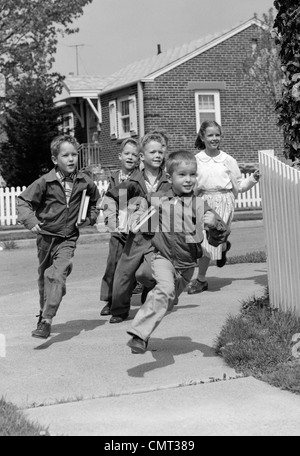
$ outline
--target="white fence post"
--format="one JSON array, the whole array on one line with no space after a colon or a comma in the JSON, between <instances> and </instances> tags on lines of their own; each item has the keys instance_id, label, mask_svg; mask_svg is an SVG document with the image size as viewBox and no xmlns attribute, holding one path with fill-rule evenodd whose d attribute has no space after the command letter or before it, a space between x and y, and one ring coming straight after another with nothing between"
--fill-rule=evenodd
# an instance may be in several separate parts
<instances>
[{"instance_id":1,"label":"white fence post","mask_svg":"<svg viewBox=\"0 0 300 456\"><path fill-rule=\"evenodd\" d=\"M277 159L261 151L259 154L259 158L262 174L261 183L263 216L266 236L267 248L268 275L270 300L273 307L288 311L294 311L300 316L300 283L299 279L300 263L299 253L300 249L299 227L300 225L300 172L283 163Z\"/></svg>"}]
</instances>

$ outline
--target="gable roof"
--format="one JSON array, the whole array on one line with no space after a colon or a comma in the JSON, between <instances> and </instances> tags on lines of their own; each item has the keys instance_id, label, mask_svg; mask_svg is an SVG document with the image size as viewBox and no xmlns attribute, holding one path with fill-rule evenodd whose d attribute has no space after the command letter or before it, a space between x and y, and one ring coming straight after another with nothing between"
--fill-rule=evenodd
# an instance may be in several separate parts
<instances>
[{"instance_id":1,"label":"gable roof","mask_svg":"<svg viewBox=\"0 0 300 456\"><path fill-rule=\"evenodd\" d=\"M97 98L102 89L103 89L109 80L106 78L102 78L99 76L80 76L68 75L63 82L63 89L62 93L55 98L55 103L61 103L67 99L79 97L85 98L83 97Z\"/></svg>"},{"instance_id":2,"label":"gable roof","mask_svg":"<svg viewBox=\"0 0 300 456\"><path fill-rule=\"evenodd\" d=\"M154 81L155 78L173 69L177 66L191 59L228 39L253 25L263 27L263 22L256 18L251 19L242 23L231 29L226 31L195 40L189 43L166 51L146 59L133 63L111 75L106 82L100 95L122 88L132 85L140 81L145 82Z\"/></svg>"}]
</instances>

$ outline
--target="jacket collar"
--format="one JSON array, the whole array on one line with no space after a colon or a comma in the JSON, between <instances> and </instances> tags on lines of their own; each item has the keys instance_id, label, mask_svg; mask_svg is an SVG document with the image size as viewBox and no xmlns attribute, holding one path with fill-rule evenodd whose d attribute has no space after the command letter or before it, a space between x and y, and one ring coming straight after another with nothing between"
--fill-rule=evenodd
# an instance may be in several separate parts
<instances>
[{"instance_id":1,"label":"jacket collar","mask_svg":"<svg viewBox=\"0 0 300 456\"><path fill-rule=\"evenodd\" d=\"M56 174L56 171L55 166L51 171L46 174L45 175L45 180L48 182L59 181L59 180ZM76 179L85 180L85 177L83 172L79 171L77 173Z\"/></svg>"},{"instance_id":2,"label":"jacket collar","mask_svg":"<svg viewBox=\"0 0 300 456\"><path fill-rule=\"evenodd\" d=\"M145 178L144 169L142 171L138 171L131 176L129 180L130 181L134 181L138 183L142 188L147 195L147 190L145 182ZM168 180L164 171L162 170L160 170L158 177L158 189L162 183L168 182Z\"/></svg>"},{"instance_id":3,"label":"jacket collar","mask_svg":"<svg viewBox=\"0 0 300 456\"><path fill-rule=\"evenodd\" d=\"M191 205L194 197L195 196L194 193L190 195L186 196L185 195L179 196L174 192L173 188L170 188L168 191L164 192L163 192L161 196L164 197L168 198L169 200L176 199L176 198L182 202L184 202L185 206L187 206ZM154 193L153 197L155 195Z\"/></svg>"}]
</instances>

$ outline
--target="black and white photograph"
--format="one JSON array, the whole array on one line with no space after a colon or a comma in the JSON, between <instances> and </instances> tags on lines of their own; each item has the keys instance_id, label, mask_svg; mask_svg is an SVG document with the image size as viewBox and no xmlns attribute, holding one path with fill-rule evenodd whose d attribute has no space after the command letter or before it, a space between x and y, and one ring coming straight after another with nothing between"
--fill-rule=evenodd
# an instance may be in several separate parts
<instances>
[{"instance_id":1,"label":"black and white photograph","mask_svg":"<svg viewBox=\"0 0 300 456\"><path fill-rule=\"evenodd\" d=\"M158 453L200 454L200 437L259 437L300 436L300 0L0 0L0 437L100 437L98 451L137 454Z\"/></svg>"}]
</instances>

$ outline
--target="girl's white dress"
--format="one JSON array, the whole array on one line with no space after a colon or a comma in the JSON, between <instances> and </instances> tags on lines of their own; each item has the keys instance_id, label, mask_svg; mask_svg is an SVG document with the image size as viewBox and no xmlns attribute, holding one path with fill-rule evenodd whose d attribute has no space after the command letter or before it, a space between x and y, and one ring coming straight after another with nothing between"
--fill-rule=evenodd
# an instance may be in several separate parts
<instances>
[{"instance_id":1,"label":"girl's white dress","mask_svg":"<svg viewBox=\"0 0 300 456\"><path fill-rule=\"evenodd\" d=\"M206 154L205 149L196 154L197 164L197 181L196 194L202 197L207 201L208 205L218 213L225 222L230 227L234 215L235 201L238 192L246 192L258 182L253 177L243 178L237 162L233 157L222 151L216 156L212 157ZM209 257L213 260L217 260L222 258L222 245L214 247L207 242L206 233L204 233L204 240L202 245L204 255Z\"/></svg>"}]
</instances>

